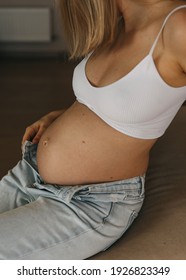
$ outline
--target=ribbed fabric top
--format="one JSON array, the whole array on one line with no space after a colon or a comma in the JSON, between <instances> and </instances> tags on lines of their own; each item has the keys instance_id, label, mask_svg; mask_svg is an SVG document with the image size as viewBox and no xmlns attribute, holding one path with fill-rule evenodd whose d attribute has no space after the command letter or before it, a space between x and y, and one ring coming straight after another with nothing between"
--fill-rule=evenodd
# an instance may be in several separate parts
<instances>
[{"instance_id":1,"label":"ribbed fabric top","mask_svg":"<svg viewBox=\"0 0 186 280\"><path fill-rule=\"evenodd\" d=\"M119 131L130 136L143 139L155 139L163 135L167 128L186 99L186 86L176 88L169 85L162 79L155 65L152 55L161 33L167 21L172 14L178 10L186 7L185 5L176 8L167 15L150 51L146 57L126 75L112 84L101 87L93 87L86 76L85 69L89 56L85 57L76 67L73 76L73 89L77 100L87 106L109 125Z\"/></svg>"}]
</instances>

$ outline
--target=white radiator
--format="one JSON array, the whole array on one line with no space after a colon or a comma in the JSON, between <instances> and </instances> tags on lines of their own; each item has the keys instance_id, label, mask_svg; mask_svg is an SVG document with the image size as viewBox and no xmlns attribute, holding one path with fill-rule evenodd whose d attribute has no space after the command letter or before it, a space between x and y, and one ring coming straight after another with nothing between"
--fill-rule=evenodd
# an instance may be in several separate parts
<instances>
[{"instance_id":1,"label":"white radiator","mask_svg":"<svg viewBox=\"0 0 186 280\"><path fill-rule=\"evenodd\" d=\"M0 41L3 42L49 42L51 39L51 17L50 8L45 7L41 8L0 8Z\"/></svg>"}]
</instances>

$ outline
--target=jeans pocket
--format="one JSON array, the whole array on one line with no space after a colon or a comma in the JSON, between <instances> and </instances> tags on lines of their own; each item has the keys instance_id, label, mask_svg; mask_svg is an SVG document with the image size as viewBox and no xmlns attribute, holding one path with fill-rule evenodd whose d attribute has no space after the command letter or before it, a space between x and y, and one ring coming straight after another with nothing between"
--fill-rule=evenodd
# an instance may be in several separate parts
<instances>
[{"instance_id":1,"label":"jeans pocket","mask_svg":"<svg viewBox=\"0 0 186 280\"><path fill-rule=\"evenodd\" d=\"M130 215L129 216L128 220L125 226L124 226L122 230L114 240L102 250L105 251L111 247L116 241L120 239L123 235L130 227L134 221L135 219L138 215L139 214L135 211L132 211Z\"/></svg>"},{"instance_id":2,"label":"jeans pocket","mask_svg":"<svg viewBox=\"0 0 186 280\"><path fill-rule=\"evenodd\" d=\"M137 212L134 210L133 210L129 218L127 226L125 230L125 232L128 228L129 230L129 228L137 217L138 216L138 212Z\"/></svg>"}]
</instances>

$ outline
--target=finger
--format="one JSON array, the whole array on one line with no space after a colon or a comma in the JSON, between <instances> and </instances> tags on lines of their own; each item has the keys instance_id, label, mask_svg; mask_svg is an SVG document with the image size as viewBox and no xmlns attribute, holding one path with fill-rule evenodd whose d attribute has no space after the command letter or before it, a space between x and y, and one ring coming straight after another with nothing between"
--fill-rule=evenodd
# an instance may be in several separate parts
<instances>
[{"instance_id":1,"label":"finger","mask_svg":"<svg viewBox=\"0 0 186 280\"><path fill-rule=\"evenodd\" d=\"M43 132L46 130L44 128L40 128L39 130L32 140L33 143L36 144L39 142L43 134Z\"/></svg>"},{"instance_id":2,"label":"finger","mask_svg":"<svg viewBox=\"0 0 186 280\"><path fill-rule=\"evenodd\" d=\"M41 138L41 137L42 136L37 134L32 140L32 143L37 144L38 144Z\"/></svg>"},{"instance_id":3,"label":"finger","mask_svg":"<svg viewBox=\"0 0 186 280\"><path fill-rule=\"evenodd\" d=\"M35 135L36 135L37 131L36 127L28 127L26 130L24 135L23 136L22 140L22 144L27 140L32 140Z\"/></svg>"}]
</instances>

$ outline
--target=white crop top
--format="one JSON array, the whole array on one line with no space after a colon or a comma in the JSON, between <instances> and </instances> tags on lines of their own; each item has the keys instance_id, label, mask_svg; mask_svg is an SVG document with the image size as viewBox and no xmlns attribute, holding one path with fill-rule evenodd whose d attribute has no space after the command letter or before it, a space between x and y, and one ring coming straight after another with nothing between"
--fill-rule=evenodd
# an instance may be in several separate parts
<instances>
[{"instance_id":1,"label":"white crop top","mask_svg":"<svg viewBox=\"0 0 186 280\"><path fill-rule=\"evenodd\" d=\"M146 57L125 76L109 85L101 87L93 87L86 77L85 68L89 56L85 57L75 68L73 76L73 90L78 102L82 103L88 107L103 120L113 128L127 135L138 138L145 139L155 139L163 135L165 131L186 99L186 86L176 88L168 85L161 77L155 65L152 55L161 33L169 17L176 11L182 8L186 8L186 4L175 9L167 16L149 53Z\"/></svg>"}]
</instances>

